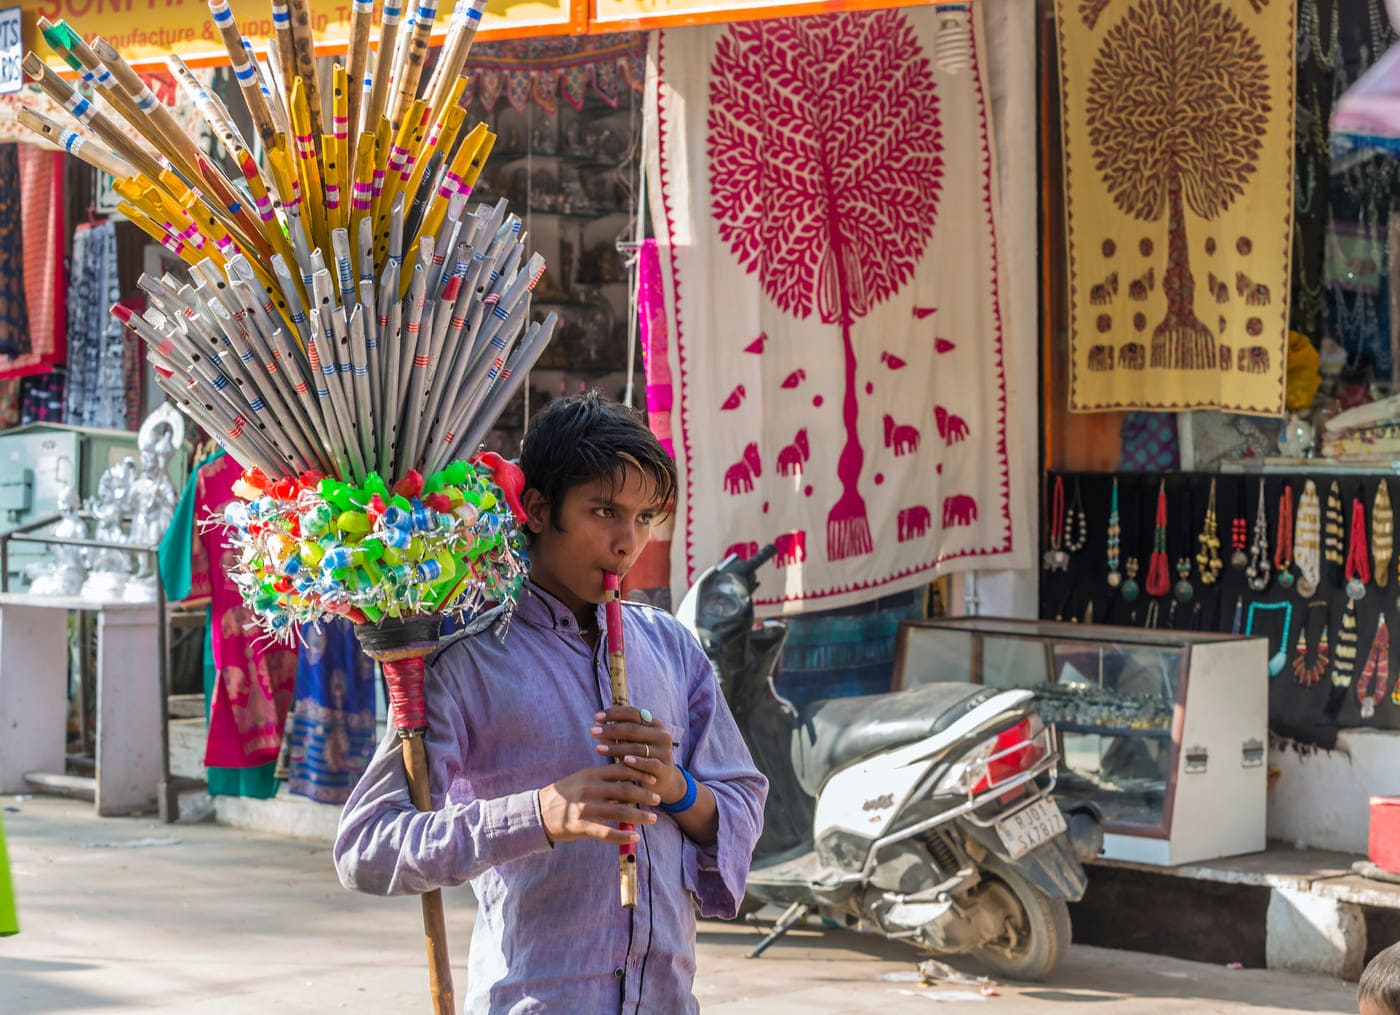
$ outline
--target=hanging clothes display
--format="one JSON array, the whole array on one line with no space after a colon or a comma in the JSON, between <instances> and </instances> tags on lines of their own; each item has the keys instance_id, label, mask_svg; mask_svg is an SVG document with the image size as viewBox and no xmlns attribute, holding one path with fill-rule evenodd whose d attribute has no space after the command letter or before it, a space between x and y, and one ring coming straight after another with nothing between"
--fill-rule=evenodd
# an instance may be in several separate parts
<instances>
[{"instance_id":1,"label":"hanging clothes display","mask_svg":"<svg viewBox=\"0 0 1400 1015\"><path fill-rule=\"evenodd\" d=\"M323 803L343 804L367 766L376 746L374 667L361 650L349 620L335 619L322 624L302 625L295 700L288 718L282 756L278 765L278 777L287 781L289 791Z\"/></svg>"},{"instance_id":2,"label":"hanging clothes display","mask_svg":"<svg viewBox=\"0 0 1400 1015\"><path fill-rule=\"evenodd\" d=\"M0 145L0 357L15 358L26 356L30 351L29 323L23 276L23 234L17 145Z\"/></svg>"},{"instance_id":3,"label":"hanging clothes display","mask_svg":"<svg viewBox=\"0 0 1400 1015\"><path fill-rule=\"evenodd\" d=\"M70 425L125 429L127 425L125 370L126 330L109 309L120 297L115 224L108 222L79 226L74 234L67 313L67 356L68 378L64 421Z\"/></svg>"},{"instance_id":4,"label":"hanging clothes display","mask_svg":"<svg viewBox=\"0 0 1400 1015\"><path fill-rule=\"evenodd\" d=\"M0 379L44 373L65 359L66 313L65 233L63 152L48 151L28 144L16 146L17 179L22 240L21 282L24 294L28 348L20 353L7 355L0 351ZM0 263L0 278L13 272ZM0 187L17 185L7 179Z\"/></svg>"},{"instance_id":5,"label":"hanging clothes display","mask_svg":"<svg viewBox=\"0 0 1400 1015\"><path fill-rule=\"evenodd\" d=\"M295 689L297 658L296 649L271 642L259 632L228 573L232 553L221 526L204 526L209 516L221 516L242 469L235 460L221 452L199 464L191 476L161 547L161 573L169 601L209 598L210 607L205 659L205 685L209 727L205 758L210 794L267 797L276 793L275 762L281 746L284 723Z\"/></svg>"}]
</instances>

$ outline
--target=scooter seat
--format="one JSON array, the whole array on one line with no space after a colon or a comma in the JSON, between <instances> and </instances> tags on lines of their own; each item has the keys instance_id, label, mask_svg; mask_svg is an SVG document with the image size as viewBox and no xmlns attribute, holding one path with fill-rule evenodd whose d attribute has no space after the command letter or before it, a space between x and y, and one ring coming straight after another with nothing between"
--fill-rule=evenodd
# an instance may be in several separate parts
<instances>
[{"instance_id":1,"label":"scooter seat","mask_svg":"<svg viewBox=\"0 0 1400 1015\"><path fill-rule=\"evenodd\" d=\"M886 749L913 743L942 732L973 709L998 694L997 689L964 683L934 683L895 693L821 700L810 703L801 715L793 747L793 758L799 780L808 793L816 795L828 774L852 762Z\"/></svg>"}]
</instances>

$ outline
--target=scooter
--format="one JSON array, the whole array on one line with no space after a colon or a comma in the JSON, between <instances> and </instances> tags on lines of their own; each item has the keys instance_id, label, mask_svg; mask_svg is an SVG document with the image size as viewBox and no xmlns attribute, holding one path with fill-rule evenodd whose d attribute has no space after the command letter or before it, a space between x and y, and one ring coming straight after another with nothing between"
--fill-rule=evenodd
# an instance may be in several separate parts
<instances>
[{"instance_id":1,"label":"scooter","mask_svg":"<svg viewBox=\"0 0 1400 1015\"><path fill-rule=\"evenodd\" d=\"M869 927L938 954L971 954L1004 979L1038 980L1052 969L1072 940L1067 902L1081 899L1087 883L1080 860L1096 855L1103 841L1099 816L1086 809L1065 817L1052 799L1058 756L1052 731L1037 718L1031 691L938 682L895 693L816 701L799 710L777 692L772 678L787 632L780 620L754 625L756 573L776 552L771 544L745 561L732 554L700 577L676 612L708 654L735 718L758 767L770 781L764 828L751 865L745 909L776 903L787 909L748 956L755 959L808 914Z\"/></svg>"}]
</instances>

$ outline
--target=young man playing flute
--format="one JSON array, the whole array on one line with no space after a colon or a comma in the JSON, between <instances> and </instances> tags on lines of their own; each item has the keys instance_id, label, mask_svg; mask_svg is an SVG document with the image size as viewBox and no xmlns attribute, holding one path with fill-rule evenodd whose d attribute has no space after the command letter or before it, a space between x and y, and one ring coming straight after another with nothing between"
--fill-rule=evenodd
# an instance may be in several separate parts
<instances>
[{"instance_id":1,"label":"young man playing flute","mask_svg":"<svg viewBox=\"0 0 1400 1015\"><path fill-rule=\"evenodd\" d=\"M336 867L345 886L376 895L413 894L470 881L479 903L467 973L466 1010L473 1013L694 1012L695 900L704 916L735 916L761 826L767 784L752 763L706 657L690 633L666 612L632 603L623 606L629 705L612 704L604 620L607 578L631 569L675 494L675 466L657 440L628 410L590 395L554 401L533 420L522 447L531 576L507 625L499 613L486 614L447 642L430 659L426 690L430 728L426 736L434 811L416 812L409 798L398 744L389 736L345 807L335 848ZM632 844L637 856L636 908L620 907L618 847Z\"/></svg>"}]
</instances>

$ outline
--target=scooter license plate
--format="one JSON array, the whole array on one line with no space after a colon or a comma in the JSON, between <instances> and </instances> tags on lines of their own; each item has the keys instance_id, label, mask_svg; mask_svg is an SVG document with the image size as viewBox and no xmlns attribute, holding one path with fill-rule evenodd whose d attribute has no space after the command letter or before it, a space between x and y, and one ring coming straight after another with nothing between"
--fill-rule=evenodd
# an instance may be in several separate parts
<instances>
[{"instance_id":1,"label":"scooter license plate","mask_svg":"<svg viewBox=\"0 0 1400 1015\"><path fill-rule=\"evenodd\" d=\"M1052 799L1046 797L998 821L995 827L1011 859L1018 859L1066 830L1066 823L1059 809Z\"/></svg>"}]
</instances>

